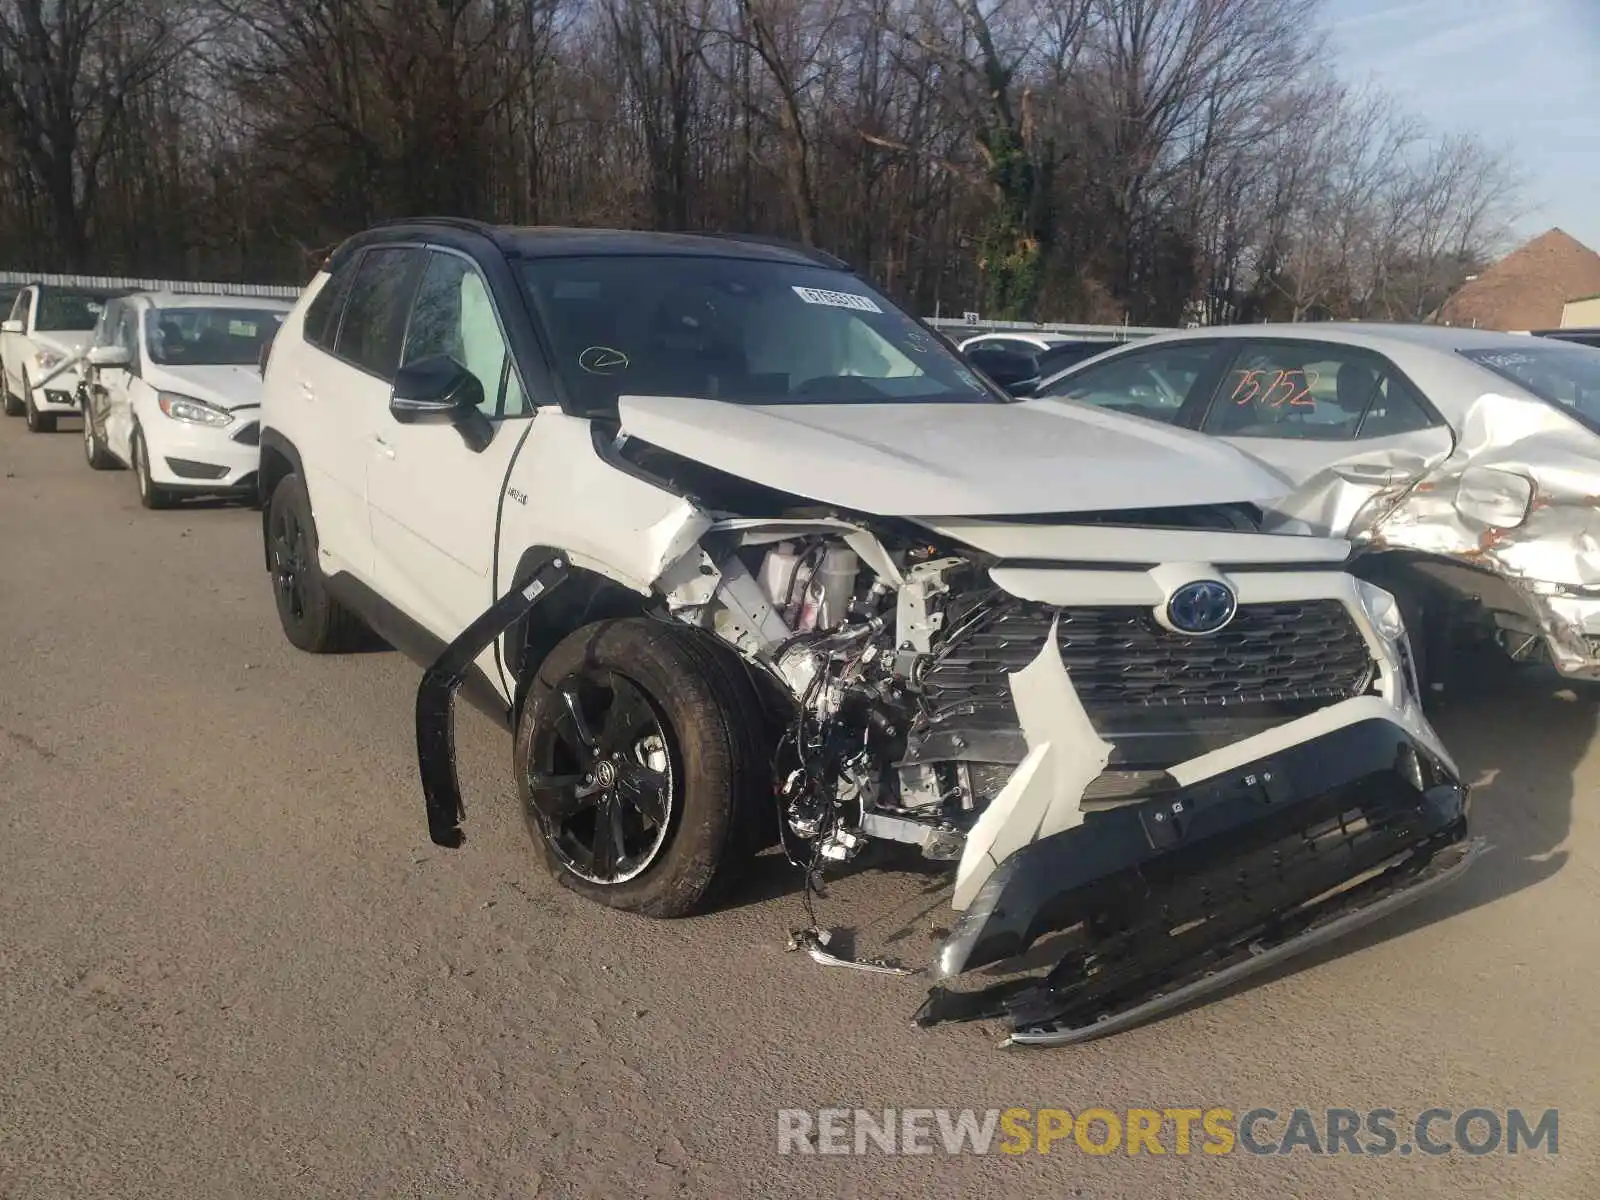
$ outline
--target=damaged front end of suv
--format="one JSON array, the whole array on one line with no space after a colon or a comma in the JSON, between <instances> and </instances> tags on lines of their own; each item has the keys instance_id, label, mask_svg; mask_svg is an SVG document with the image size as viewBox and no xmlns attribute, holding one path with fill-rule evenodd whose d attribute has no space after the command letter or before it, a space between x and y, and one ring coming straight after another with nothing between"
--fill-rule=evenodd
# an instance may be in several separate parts
<instances>
[{"instance_id":1,"label":"damaged front end of suv","mask_svg":"<svg viewBox=\"0 0 1600 1200\"><path fill-rule=\"evenodd\" d=\"M1101 493L1108 506L1039 516L1016 494L1010 510L973 517L911 516L925 501L908 481L897 504L873 498L895 481L802 487L810 432L794 437L787 457L753 457L748 448L771 441L763 410L699 400L624 397L619 430L593 429L589 451L614 471L617 519L634 529L639 558L622 568L578 546L522 581L439 662L419 696L419 742L435 840L451 839L460 814L448 749L448 695L469 663L571 571L601 570L639 594L648 615L717 640L782 699L770 781L786 850L810 872L851 859L870 841L905 843L952 867L954 923L928 971L934 982L918 1022L1004 1016L1017 1043L1059 1044L1103 1035L1380 916L1461 873L1478 850L1466 835L1468 791L1421 709L1401 616L1391 595L1345 572L1346 542L1262 533L1256 496L1132 509ZM804 414L805 429L843 439L848 418L822 407ZM1003 409L1011 420L1087 420L1044 405ZM1095 414L1110 431L1144 424ZM1197 438L1188 453L1233 453Z\"/></svg>"}]
</instances>

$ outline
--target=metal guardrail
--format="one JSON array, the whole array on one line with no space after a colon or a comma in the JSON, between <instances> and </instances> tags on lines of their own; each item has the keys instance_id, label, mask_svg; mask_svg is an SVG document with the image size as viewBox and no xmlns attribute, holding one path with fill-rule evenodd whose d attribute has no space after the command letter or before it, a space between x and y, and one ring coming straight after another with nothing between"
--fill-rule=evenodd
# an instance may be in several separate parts
<instances>
[{"instance_id":1,"label":"metal guardrail","mask_svg":"<svg viewBox=\"0 0 1600 1200\"><path fill-rule=\"evenodd\" d=\"M0 286L25 286L33 284L62 287L107 290L160 291L179 293L272 298L295 300L300 296L302 288L290 286L187 281L77 274L59 274L11 271L0 271Z\"/></svg>"},{"instance_id":2,"label":"metal guardrail","mask_svg":"<svg viewBox=\"0 0 1600 1200\"><path fill-rule=\"evenodd\" d=\"M983 334L1012 333L1046 334L1080 340L1108 340L1129 341L1175 331L1175 327L1149 327L1125 325L1104 325L1057 323L1036 323L1013 321L937 317L927 319L927 324L956 336L974 337Z\"/></svg>"},{"instance_id":3,"label":"metal guardrail","mask_svg":"<svg viewBox=\"0 0 1600 1200\"><path fill-rule=\"evenodd\" d=\"M161 291L195 294L266 297L294 300L300 296L302 289L294 286L193 281L95 275L0 271L0 286L25 286L30 284L110 290ZM1046 334L1082 340L1133 340L1172 331L1169 327L1026 322L945 317L927 318L928 324L956 335L975 336L980 334L1008 332Z\"/></svg>"}]
</instances>

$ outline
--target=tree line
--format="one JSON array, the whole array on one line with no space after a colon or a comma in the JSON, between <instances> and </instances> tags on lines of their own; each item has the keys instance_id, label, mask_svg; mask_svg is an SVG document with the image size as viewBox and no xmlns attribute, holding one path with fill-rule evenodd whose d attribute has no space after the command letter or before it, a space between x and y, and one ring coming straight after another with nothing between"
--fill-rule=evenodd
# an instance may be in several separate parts
<instances>
[{"instance_id":1,"label":"tree line","mask_svg":"<svg viewBox=\"0 0 1600 1200\"><path fill-rule=\"evenodd\" d=\"M325 246L382 218L465 214L502 222L743 231L785 236L835 252L919 312L1144 324L1346 316L1420 320L1499 244L1518 198L1515 164L1471 135L1428 129L1383 93L1334 76L1318 0L0 0L0 263L3 267L301 283Z\"/></svg>"}]
</instances>

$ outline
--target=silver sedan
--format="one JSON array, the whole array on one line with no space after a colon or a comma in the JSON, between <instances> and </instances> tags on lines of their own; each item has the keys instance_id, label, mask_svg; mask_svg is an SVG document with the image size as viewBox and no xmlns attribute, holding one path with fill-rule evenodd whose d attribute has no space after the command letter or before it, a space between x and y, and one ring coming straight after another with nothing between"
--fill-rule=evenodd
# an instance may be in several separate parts
<instances>
[{"instance_id":1,"label":"silver sedan","mask_svg":"<svg viewBox=\"0 0 1600 1200\"><path fill-rule=\"evenodd\" d=\"M1040 382L1036 394L1111 409L1214 434L1267 462L1287 477L1285 499L1263 518L1268 526L1295 521L1355 542L1354 570L1399 594L1413 631L1420 670L1443 667L1440 651L1455 650L1466 635L1485 634L1517 659L1546 657L1571 678L1600 679L1600 350L1552 339L1452 327L1343 323L1219 327L1158 335L1058 373Z\"/></svg>"}]
</instances>

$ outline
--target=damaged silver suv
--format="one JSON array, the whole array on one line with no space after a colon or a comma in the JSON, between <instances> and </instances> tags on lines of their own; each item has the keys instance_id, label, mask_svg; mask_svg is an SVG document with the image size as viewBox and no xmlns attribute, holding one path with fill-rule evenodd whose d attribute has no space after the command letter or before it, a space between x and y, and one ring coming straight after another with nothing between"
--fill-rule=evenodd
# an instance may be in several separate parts
<instances>
[{"instance_id":1,"label":"damaged silver suv","mask_svg":"<svg viewBox=\"0 0 1600 1200\"><path fill-rule=\"evenodd\" d=\"M338 651L373 629L427 664L415 716L430 837L458 846L463 812L453 759L452 696L463 691L514 731L514 775L534 846L563 884L604 904L666 918L703 908L773 841L813 877L874 841L904 843L952 866L954 918L920 1020L1008 1014L1019 1042L1065 1042L1105 1033L1376 916L1455 876L1471 862L1464 786L1419 706L1402 619L1391 596L1345 572L1346 542L1260 532L1261 504L1286 490L1283 479L1224 444L1150 422L1055 401L1014 401L968 369L940 339L833 258L755 239L488 226L440 219L378 227L341 245L281 327L266 370L261 456L266 558L285 635L306 651ZM1048 935L1052 969L975 990L958 986L972 969L1016 961Z\"/></svg>"}]
</instances>

